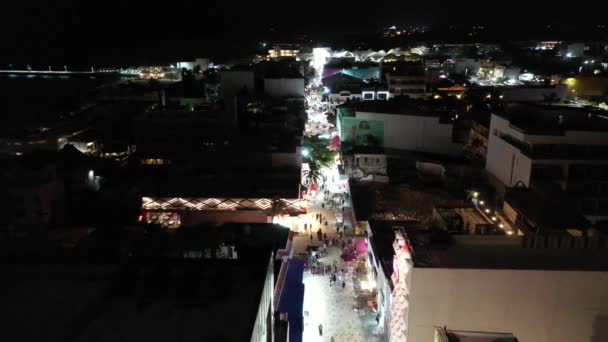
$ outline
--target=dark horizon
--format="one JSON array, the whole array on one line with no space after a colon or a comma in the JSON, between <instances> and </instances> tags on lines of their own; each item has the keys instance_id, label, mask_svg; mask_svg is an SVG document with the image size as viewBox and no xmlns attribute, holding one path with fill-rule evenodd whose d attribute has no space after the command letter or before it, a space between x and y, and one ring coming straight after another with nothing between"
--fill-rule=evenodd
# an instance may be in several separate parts
<instances>
[{"instance_id":1,"label":"dark horizon","mask_svg":"<svg viewBox=\"0 0 608 342\"><path fill-rule=\"evenodd\" d=\"M309 2L298 4L272 1L260 3L239 4L227 2L207 1L199 4L165 6L129 4L114 5L110 3L97 4L81 3L5 5L7 13L12 13L0 25L2 31L7 33L4 42L5 50L0 59L1 64L56 64L85 65L142 64L175 61L196 57L215 57L221 59L229 56L242 55L255 51L260 41L279 42L294 42L298 36L305 35L315 43L337 43L346 47L364 36L392 25L428 25L434 28L467 27L482 25L493 29L492 34L496 39L524 36L518 33L542 32L548 23L571 35L583 37L595 24L600 24L600 11L589 11L576 17L569 11L529 2L511 2L510 6L496 10L487 4L482 5L474 1L456 4L440 4L430 9L417 3L395 2L372 8L365 8L358 5L333 6L323 2ZM608 30L598 38L608 39Z\"/></svg>"}]
</instances>

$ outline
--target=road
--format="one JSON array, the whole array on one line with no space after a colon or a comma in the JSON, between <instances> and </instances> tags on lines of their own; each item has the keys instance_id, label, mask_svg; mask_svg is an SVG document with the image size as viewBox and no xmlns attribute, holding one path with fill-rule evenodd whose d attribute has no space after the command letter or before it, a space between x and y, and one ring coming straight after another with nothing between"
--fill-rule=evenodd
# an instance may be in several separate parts
<instances>
[{"instance_id":1,"label":"road","mask_svg":"<svg viewBox=\"0 0 608 342\"><path fill-rule=\"evenodd\" d=\"M319 185L323 187L312 197L308 215L302 218L298 235L294 239L294 256L309 260L306 248L310 245L322 248L325 242L318 239L316 233L320 228L327 236L327 240L331 241L339 237L336 226L336 213L342 213L345 225L349 227L336 246L327 246L328 254L318 260L325 265L336 265L340 279L337 284L330 286L330 274L313 274L309 271L305 271L304 280L305 287L304 308L304 341L331 341L332 336L335 342L384 341L385 339L381 328L375 320L376 314L367 304L368 295L361 286L369 277L369 273L365 266L367 258L366 252L359 254L356 260L346 262L340 257L343 253L342 242L347 248L354 248L355 243L365 238L361 236L354 236L354 223L351 218L352 204L348 193L343 204L332 210L328 205L324 205L324 189L328 190L331 195L344 193L344 189L338 184L339 178L336 165L321 171L328 182ZM324 114L325 105L317 94L313 94L309 91L307 95L309 107L306 135L319 135L323 138L330 138L331 128ZM313 80L313 84L320 84L321 69L317 70L318 79ZM316 218L317 213L325 218L320 222ZM323 334L320 334L319 325L323 325ZM304 222L307 226L307 230L303 231ZM340 281L344 280L344 289Z\"/></svg>"}]
</instances>

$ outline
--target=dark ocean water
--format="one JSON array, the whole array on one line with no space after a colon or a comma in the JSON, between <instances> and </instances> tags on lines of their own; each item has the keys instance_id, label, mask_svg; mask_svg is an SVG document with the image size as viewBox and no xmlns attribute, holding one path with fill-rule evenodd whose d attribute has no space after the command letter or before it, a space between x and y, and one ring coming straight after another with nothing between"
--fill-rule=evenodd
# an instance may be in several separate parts
<instances>
[{"instance_id":1,"label":"dark ocean water","mask_svg":"<svg viewBox=\"0 0 608 342\"><path fill-rule=\"evenodd\" d=\"M62 117L69 116L70 112L77 112L81 107L94 101L96 88L102 85L118 81L118 77L112 76L18 76L0 75L0 133L18 131L24 128L52 124Z\"/></svg>"}]
</instances>

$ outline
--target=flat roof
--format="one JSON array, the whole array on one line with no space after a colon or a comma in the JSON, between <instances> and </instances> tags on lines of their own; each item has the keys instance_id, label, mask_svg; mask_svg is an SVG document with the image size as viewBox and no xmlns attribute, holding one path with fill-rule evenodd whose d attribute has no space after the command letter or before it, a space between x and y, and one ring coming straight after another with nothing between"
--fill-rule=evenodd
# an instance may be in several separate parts
<instances>
[{"instance_id":1,"label":"flat roof","mask_svg":"<svg viewBox=\"0 0 608 342\"><path fill-rule=\"evenodd\" d=\"M188 229L181 229L166 237L168 256L161 252L152 259L138 258L121 266L88 264L79 259L73 264L65 264L66 260L60 259L61 264L54 264L44 255L39 257L45 264L0 264L0 271L4 276L0 299L4 308L0 313L4 338L11 341L233 341L248 341L252 333L272 253L286 246L290 230L273 224L225 224L220 226L209 225ZM181 256L184 251L199 251L209 247L213 251L223 243L236 246L239 259L185 259ZM149 234L137 234L140 241L149 239ZM116 243L116 235L112 234L110 243Z\"/></svg>"},{"instance_id":2,"label":"flat roof","mask_svg":"<svg viewBox=\"0 0 608 342\"><path fill-rule=\"evenodd\" d=\"M544 135L564 135L566 131L593 131L608 132L608 112L597 108L587 107L575 107L567 105L551 104L516 103L509 106L505 114L500 115L509 120L511 125L527 134Z\"/></svg>"},{"instance_id":3,"label":"flat roof","mask_svg":"<svg viewBox=\"0 0 608 342\"><path fill-rule=\"evenodd\" d=\"M0 265L0 271L3 275L2 288L0 292L0 299L2 306L0 313L3 340L10 341L68 341L73 339L92 312L90 308L101 302L110 286L111 279L117 267L110 265L53 265L49 264L31 265L5 265Z\"/></svg>"},{"instance_id":4,"label":"flat roof","mask_svg":"<svg viewBox=\"0 0 608 342\"><path fill-rule=\"evenodd\" d=\"M536 182L537 184L531 189L521 189L515 188L507 189L505 196L505 201L513 208L535 224L539 228L541 233L549 233L553 231L560 231L565 232L565 229L573 228L584 229L588 228L590 224L578 209L572 198L565 193L558 185L554 184L540 182ZM520 229L526 229L520 224ZM536 233L533 231L527 233Z\"/></svg>"},{"instance_id":5,"label":"flat roof","mask_svg":"<svg viewBox=\"0 0 608 342\"><path fill-rule=\"evenodd\" d=\"M367 112L385 114L416 116L436 117L440 119L446 118L445 123L452 123L447 112L435 110L430 106L433 104L425 100L418 100L394 98L389 100L358 101L341 105L345 107L351 107L356 112Z\"/></svg>"},{"instance_id":6,"label":"flat roof","mask_svg":"<svg viewBox=\"0 0 608 342\"><path fill-rule=\"evenodd\" d=\"M450 235L432 236L430 232L406 230L409 239L413 240L414 260L415 267L430 268L481 269L549 270L576 271L608 271L608 248L603 248L549 247L534 247L534 236L525 237L509 236L470 235ZM582 238L562 237L569 242L578 239L582 242ZM548 241L541 237L539 241Z\"/></svg>"},{"instance_id":7,"label":"flat roof","mask_svg":"<svg viewBox=\"0 0 608 342\"><path fill-rule=\"evenodd\" d=\"M273 169L247 170L220 168L215 170L201 171L179 169L168 166L150 167L142 166L136 174L134 181L141 190L142 195L148 197L194 197L201 198L205 197L216 198L270 198L276 196L283 198L298 198L301 178L300 170L296 168L282 169Z\"/></svg>"},{"instance_id":8,"label":"flat roof","mask_svg":"<svg viewBox=\"0 0 608 342\"><path fill-rule=\"evenodd\" d=\"M76 341L232 341L237 342L246 341L251 338L258 309L260 303L270 254L264 262L253 262L249 259L201 261L185 262L175 264L159 263L145 266L134 278L126 280L121 284L115 294L106 299L100 309L100 313L90 323Z\"/></svg>"}]
</instances>

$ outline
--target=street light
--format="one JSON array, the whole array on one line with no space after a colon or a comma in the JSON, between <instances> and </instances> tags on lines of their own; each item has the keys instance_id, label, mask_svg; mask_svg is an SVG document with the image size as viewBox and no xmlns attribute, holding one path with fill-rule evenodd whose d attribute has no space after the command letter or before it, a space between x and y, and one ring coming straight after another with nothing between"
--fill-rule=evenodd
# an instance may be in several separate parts
<instances>
[{"instance_id":1,"label":"street light","mask_svg":"<svg viewBox=\"0 0 608 342\"><path fill-rule=\"evenodd\" d=\"M303 157L308 157L310 154L309 150L307 149L302 149L301 153Z\"/></svg>"}]
</instances>

